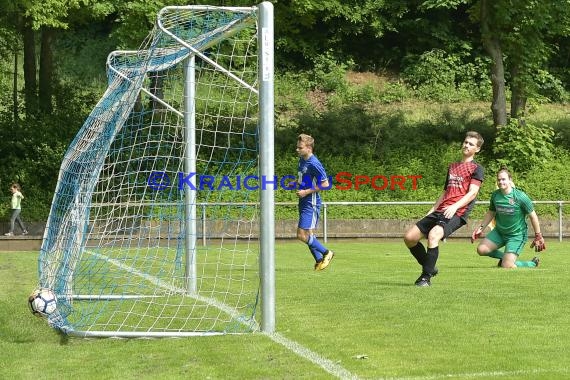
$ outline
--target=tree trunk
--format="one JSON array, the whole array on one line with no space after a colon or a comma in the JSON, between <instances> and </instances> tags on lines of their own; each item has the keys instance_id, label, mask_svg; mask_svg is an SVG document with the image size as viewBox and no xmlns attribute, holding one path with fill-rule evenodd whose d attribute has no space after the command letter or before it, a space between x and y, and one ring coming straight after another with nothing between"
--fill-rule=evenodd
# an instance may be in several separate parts
<instances>
[{"instance_id":1,"label":"tree trunk","mask_svg":"<svg viewBox=\"0 0 570 380\"><path fill-rule=\"evenodd\" d=\"M43 114L51 114L53 110L52 104L53 86L53 53L52 46L54 34L54 29L47 27L42 27L42 36L40 56L39 85L39 107Z\"/></svg>"},{"instance_id":2,"label":"tree trunk","mask_svg":"<svg viewBox=\"0 0 570 380\"><path fill-rule=\"evenodd\" d=\"M38 104L37 93L36 66L35 32L31 27L31 23L24 21L23 29L24 55L23 70L24 68L24 92L26 111L28 115L36 114Z\"/></svg>"},{"instance_id":3,"label":"tree trunk","mask_svg":"<svg viewBox=\"0 0 570 380\"><path fill-rule=\"evenodd\" d=\"M511 109L511 118L523 119L525 116L526 104L527 98L521 94L520 86L512 86Z\"/></svg>"},{"instance_id":4,"label":"tree trunk","mask_svg":"<svg viewBox=\"0 0 570 380\"><path fill-rule=\"evenodd\" d=\"M14 49L13 83L13 89L12 93L13 101L13 127L18 129L19 123L19 117L18 94L18 51Z\"/></svg>"},{"instance_id":5,"label":"tree trunk","mask_svg":"<svg viewBox=\"0 0 570 380\"><path fill-rule=\"evenodd\" d=\"M481 0L481 21L482 41L484 47L492 59L490 78L492 83L493 97L491 108L493 115L494 126L497 127L507 124L506 100L505 83L503 56L500 43L496 37L497 33L492 30L491 26L493 24L489 16L489 5L487 0Z\"/></svg>"},{"instance_id":6,"label":"tree trunk","mask_svg":"<svg viewBox=\"0 0 570 380\"><path fill-rule=\"evenodd\" d=\"M525 113L527 97L524 85L520 79L520 71L518 67L514 66L511 70L511 76L512 80L511 87L511 118L516 118L520 120L525 117Z\"/></svg>"}]
</instances>

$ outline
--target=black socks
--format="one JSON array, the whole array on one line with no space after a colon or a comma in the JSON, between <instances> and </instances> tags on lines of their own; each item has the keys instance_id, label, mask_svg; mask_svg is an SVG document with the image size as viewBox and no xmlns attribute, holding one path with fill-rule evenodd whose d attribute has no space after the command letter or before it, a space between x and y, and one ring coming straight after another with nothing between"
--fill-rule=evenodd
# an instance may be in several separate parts
<instances>
[{"instance_id":1,"label":"black socks","mask_svg":"<svg viewBox=\"0 0 570 380\"><path fill-rule=\"evenodd\" d=\"M427 251L427 258L425 262L422 266L423 268L423 272L425 273L433 276L436 272L435 265L438 259L439 253L439 247L435 247L433 248L428 248Z\"/></svg>"},{"instance_id":2,"label":"black socks","mask_svg":"<svg viewBox=\"0 0 570 380\"><path fill-rule=\"evenodd\" d=\"M439 253L439 247L429 248L426 250L424 246L420 241L415 246L409 249L411 253L422 267L423 269L423 273L431 275L435 274L435 266L438 259Z\"/></svg>"},{"instance_id":3,"label":"black socks","mask_svg":"<svg viewBox=\"0 0 570 380\"><path fill-rule=\"evenodd\" d=\"M421 242L418 242L414 247L410 248L409 249L411 253L415 258L420 265L424 266L426 262L427 258L427 254L425 248Z\"/></svg>"}]
</instances>

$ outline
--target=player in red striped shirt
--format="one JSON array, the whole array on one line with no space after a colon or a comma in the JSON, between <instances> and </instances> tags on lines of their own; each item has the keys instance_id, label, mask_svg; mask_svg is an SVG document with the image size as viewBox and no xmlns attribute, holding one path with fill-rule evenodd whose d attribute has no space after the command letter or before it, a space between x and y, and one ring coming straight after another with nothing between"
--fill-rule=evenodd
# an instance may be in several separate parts
<instances>
[{"instance_id":1,"label":"player in red striped shirt","mask_svg":"<svg viewBox=\"0 0 570 380\"><path fill-rule=\"evenodd\" d=\"M466 135L462 145L462 161L449 164L444 190L427 215L405 232L404 240L407 247L422 267L422 272L414 284L418 286L431 286L431 278L437 274L438 270L435 265L439 255L439 242L449 236L459 228L467 223L468 216L476 200L477 195L484 178L484 170L482 166L474 161L474 156L479 152L484 141L480 134L470 130ZM420 241L423 237L427 238L427 250Z\"/></svg>"}]
</instances>

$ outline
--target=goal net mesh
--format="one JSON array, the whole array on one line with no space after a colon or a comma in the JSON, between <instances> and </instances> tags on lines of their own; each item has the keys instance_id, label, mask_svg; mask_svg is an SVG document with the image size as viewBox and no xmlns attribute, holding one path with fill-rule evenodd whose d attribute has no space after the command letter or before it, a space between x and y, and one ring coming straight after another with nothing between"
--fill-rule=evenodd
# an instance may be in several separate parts
<instances>
[{"instance_id":1,"label":"goal net mesh","mask_svg":"<svg viewBox=\"0 0 570 380\"><path fill-rule=\"evenodd\" d=\"M57 311L49 317L50 324L64 332L88 335L165 335L239 333L259 329L256 315L259 287L259 193L255 191L258 174L258 52L256 8L231 8L203 6L166 7L158 14L156 26L137 51L115 51L107 59L108 88L83 125L64 156L39 257L39 285L53 289L58 296Z\"/></svg>"}]
</instances>

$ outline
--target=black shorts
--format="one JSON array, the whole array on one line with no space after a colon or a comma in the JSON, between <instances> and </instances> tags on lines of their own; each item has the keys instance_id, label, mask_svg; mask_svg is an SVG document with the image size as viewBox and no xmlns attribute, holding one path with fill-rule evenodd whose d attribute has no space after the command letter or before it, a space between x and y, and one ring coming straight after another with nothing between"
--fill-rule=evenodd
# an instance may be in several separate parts
<instances>
[{"instance_id":1,"label":"black shorts","mask_svg":"<svg viewBox=\"0 0 570 380\"><path fill-rule=\"evenodd\" d=\"M462 218L456 215L455 215L450 219L445 218L441 212L433 212L417 222L416 225L423 235L427 237L429 233L434 226L439 225L443 227L444 233L443 239L447 238L454 232L461 227L466 224L466 221Z\"/></svg>"}]
</instances>

